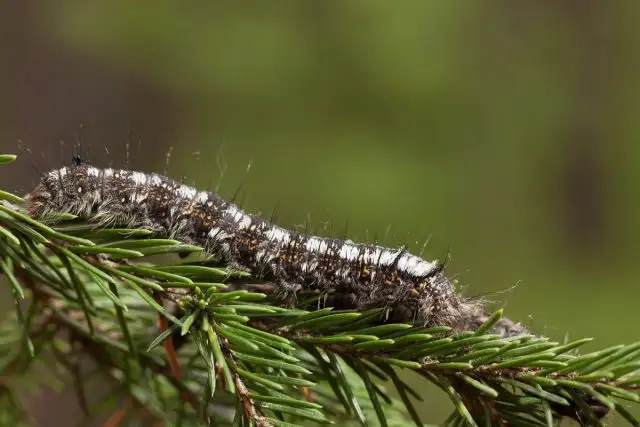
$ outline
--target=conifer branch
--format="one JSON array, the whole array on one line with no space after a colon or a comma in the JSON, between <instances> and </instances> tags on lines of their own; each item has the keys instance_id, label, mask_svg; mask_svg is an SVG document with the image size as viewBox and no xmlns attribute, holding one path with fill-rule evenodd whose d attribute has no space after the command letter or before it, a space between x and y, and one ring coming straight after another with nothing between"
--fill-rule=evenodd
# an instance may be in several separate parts
<instances>
[{"instance_id":1,"label":"conifer branch","mask_svg":"<svg viewBox=\"0 0 640 427\"><path fill-rule=\"evenodd\" d=\"M12 289L16 312L0 324L0 422L31 426L30 414L17 396L26 383L39 387L53 380L58 385L72 387L87 419L106 418L105 426L116 426L133 419L152 425L223 425L292 426L330 423L391 426L411 420L417 425L423 425L413 402L422 398L399 374L404 370L423 377L447 394L456 408L444 426L479 425L554 426L567 416L585 425L603 425L603 416L615 411L635 427L640 424L625 407L640 402L640 341L580 355L576 350L590 339L561 343L533 335L506 336L494 333L496 326L508 321L499 309L475 330L455 334L448 328L385 322L385 307L362 311L321 308L321 296L313 292L301 293L297 307L283 307L269 291L271 287L204 256L201 248L152 235L149 230L100 228L63 214L54 225L46 225L22 213L22 198L0 190L0 272ZM97 378L107 384L99 395L90 392ZM93 361L94 370L81 369L85 360ZM0 164L14 160L14 156L0 156ZM391 398L387 388L395 388L399 399Z\"/></svg>"}]
</instances>

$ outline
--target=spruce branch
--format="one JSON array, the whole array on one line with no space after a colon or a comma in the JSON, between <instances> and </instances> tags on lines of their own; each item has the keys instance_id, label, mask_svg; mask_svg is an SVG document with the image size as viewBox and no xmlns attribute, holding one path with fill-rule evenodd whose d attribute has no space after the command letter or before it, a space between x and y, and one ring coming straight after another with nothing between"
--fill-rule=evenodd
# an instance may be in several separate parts
<instances>
[{"instance_id":1,"label":"spruce branch","mask_svg":"<svg viewBox=\"0 0 640 427\"><path fill-rule=\"evenodd\" d=\"M615 411L635 427L640 424L625 407L640 402L640 341L581 355L576 351L590 339L561 343L540 336L499 334L510 322L499 309L471 331L456 333L448 328L385 322L385 307L361 311L323 308L323 297L314 292L302 292L295 307L281 307L270 286L205 256L202 249L140 229L104 228L61 214L53 224L43 223L24 214L22 198L0 190L0 272L11 288L16 311L0 323L0 421L17 425L33 425L27 410L17 397L26 384L37 388L49 382L73 388L87 419L103 418L106 426L118 426L131 419L150 425L216 425L293 426L335 423L342 425L406 425L407 420L423 425L413 402L423 396L404 381L407 371L426 379L449 396L456 409L443 425L555 426L566 416L586 425L603 425L603 415ZM0 164L14 160L15 156L0 156ZM93 387L100 380L99 394Z\"/></svg>"}]
</instances>

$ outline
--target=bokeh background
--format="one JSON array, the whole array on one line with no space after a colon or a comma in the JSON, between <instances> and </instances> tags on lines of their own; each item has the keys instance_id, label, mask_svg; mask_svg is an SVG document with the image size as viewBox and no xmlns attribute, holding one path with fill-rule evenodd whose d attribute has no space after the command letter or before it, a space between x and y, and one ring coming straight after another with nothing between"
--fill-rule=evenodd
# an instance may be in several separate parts
<instances>
[{"instance_id":1,"label":"bokeh background","mask_svg":"<svg viewBox=\"0 0 640 427\"><path fill-rule=\"evenodd\" d=\"M516 2L505 0L474 2L429 0L221 1L38 1L0 2L0 94L0 151L20 154L20 161L0 169L1 187L24 193L39 178L33 167L52 168L67 164L77 142L94 163L123 166L129 157L132 168L163 172L168 148L173 148L167 173L230 197L239 192L243 208L269 215L274 208L281 226L301 225L310 217L318 232L393 245L406 244L417 253L430 236L426 257L443 259L450 252L449 272L458 276L467 294L487 294L506 309L506 314L555 339L596 337L592 349L639 339L640 209L637 184L640 179L640 31L640 2L634 1L599 2L594 0ZM43 426L67 426L76 408L52 411L50 396L33 409ZM434 389L420 408L428 421L441 422L451 408L445 396Z\"/></svg>"}]
</instances>

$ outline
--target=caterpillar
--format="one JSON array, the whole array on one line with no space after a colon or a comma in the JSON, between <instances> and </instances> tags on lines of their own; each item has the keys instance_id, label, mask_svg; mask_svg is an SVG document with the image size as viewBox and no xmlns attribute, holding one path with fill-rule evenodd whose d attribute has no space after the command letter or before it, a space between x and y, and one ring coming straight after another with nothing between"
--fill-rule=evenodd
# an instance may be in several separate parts
<instances>
[{"instance_id":1,"label":"caterpillar","mask_svg":"<svg viewBox=\"0 0 640 427\"><path fill-rule=\"evenodd\" d=\"M44 220L58 213L69 213L104 226L120 226L149 229L158 235L201 246L207 254L215 256L232 268L248 271L256 278L272 282L275 286L274 294L287 305L294 305L300 289L315 290L326 296L338 293L349 300L347 304L353 308L385 307L388 319L430 325L447 325L458 331L477 328L488 315L480 299L464 297L457 292L455 282L447 278L442 264L436 261L427 261L404 250L312 235L283 228L255 215L246 213L232 203L211 192L201 191L158 174L118 169L102 169L91 166L75 155L72 164L46 173L27 197L29 215ZM506 319L494 327L494 332L507 337L527 332L522 325Z\"/></svg>"}]
</instances>

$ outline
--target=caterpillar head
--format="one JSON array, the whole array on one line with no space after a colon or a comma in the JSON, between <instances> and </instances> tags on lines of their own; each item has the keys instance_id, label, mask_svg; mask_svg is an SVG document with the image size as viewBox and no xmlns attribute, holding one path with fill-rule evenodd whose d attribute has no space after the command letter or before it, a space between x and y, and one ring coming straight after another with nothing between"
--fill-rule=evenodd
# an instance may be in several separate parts
<instances>
[{"instance_id":1,"label":"caterpillar head","mask_svg":"<svg viewBox=\"0 0 640 427\"><path fill-rule=\"evenodd\" d=\"M72 167L65 167L51 171L43 176L41 180L27 196L28 206L28 214L34 217L44 218L50 214L73 213L78 213L78 207L83 204L83 200L87 194L96 190L94 180L87 179L88 177L87 168L75 163Z\"/></svg>"}]
</instances>

